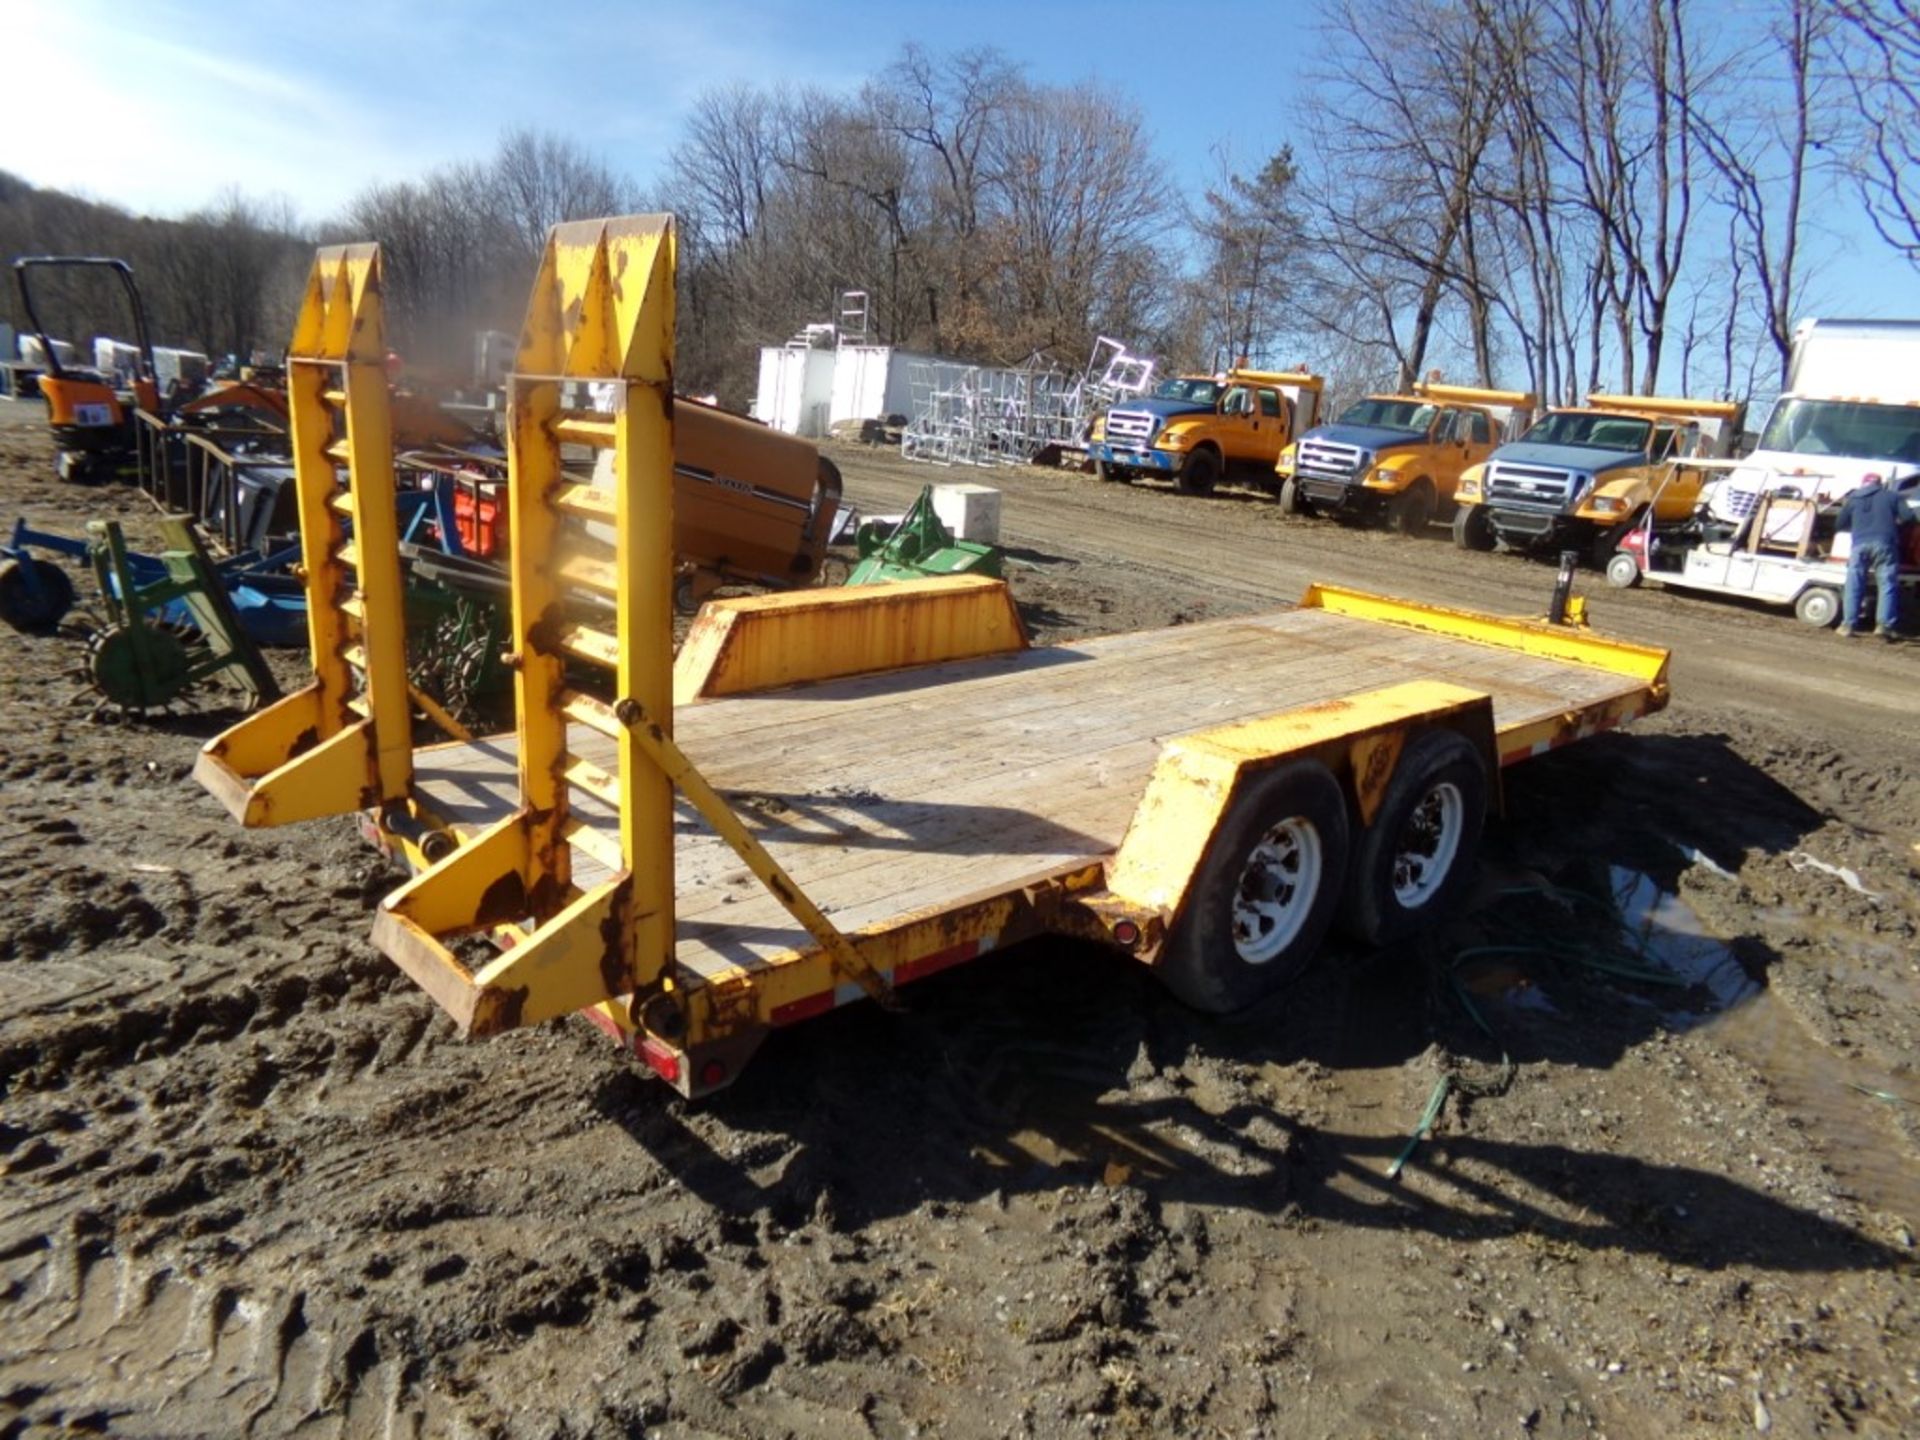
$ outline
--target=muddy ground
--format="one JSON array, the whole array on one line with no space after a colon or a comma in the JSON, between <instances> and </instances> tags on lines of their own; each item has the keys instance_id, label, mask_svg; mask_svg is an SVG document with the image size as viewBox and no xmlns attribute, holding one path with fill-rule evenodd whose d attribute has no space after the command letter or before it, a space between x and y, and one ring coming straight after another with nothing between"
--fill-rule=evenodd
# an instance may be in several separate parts
<instances>
[{"instance_id":1,"label":"muddy ground","mask_svg":"<svg viewBox=\"0 0 1920 1440\"><path fill-rule=\"evenodd\" d=\"M1035 943L915 986L903 1015L854 1006L779 1035L730 1092L686 1106L575 1021L471 1045L368 946L369 908L395 880L344 822L244 833L188 778L195 744L233 718L214 698L163 722L97 717L77 680L84 634L0 640L0 1435L945 1436L1890 1436L1920 1433L1920 1324L1913 1270L1919 1214L1920 645L1849 644L1774 613L1589 584L1600 628L1675 647L1675 705L1658 718L1512 771L1471 912L1423 947L1376 955L1334 952L1294 991L1230 1022L1195 1017L1108 953ZM938 473L850 448L835 452L862 509L898 509L930 477L1000 484L1017 596L1041 640L1270 608L1314 577L1524 613L1545 607L1547 567L1286 518L1251 493L1196 500L1064 473ZM37 410L0 401L0 513L75 532L88 514L147 515L136 494L55 487ZM1396 1181L1387 1174L1443 1078L1444 1105Z\"/></svg>"}]
</instances>

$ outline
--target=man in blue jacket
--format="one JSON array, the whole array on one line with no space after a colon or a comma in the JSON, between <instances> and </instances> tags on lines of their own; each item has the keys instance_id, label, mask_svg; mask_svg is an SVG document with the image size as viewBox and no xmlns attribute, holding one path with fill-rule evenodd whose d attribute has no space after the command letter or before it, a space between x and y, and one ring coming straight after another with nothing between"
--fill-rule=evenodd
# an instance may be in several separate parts
<instances>
[{"instance_id":1,"label":"man in blue jacket","mask_svg":"<svg viewBox=\"0 0 1920 1440\"><path fill-rule=\"evenodd\" d=\"M1876 474L1867 474L1862 485L1845 497L1837 521L1837 529L1851 532L1852 540L1844 591L1840 635L1853 636L1859 632L1862 598L1870 570L1877 583L1876 633L1891 642L1898 621L1900 530L1903 519L1899 495Z\"/></svg>"}]
</instances>

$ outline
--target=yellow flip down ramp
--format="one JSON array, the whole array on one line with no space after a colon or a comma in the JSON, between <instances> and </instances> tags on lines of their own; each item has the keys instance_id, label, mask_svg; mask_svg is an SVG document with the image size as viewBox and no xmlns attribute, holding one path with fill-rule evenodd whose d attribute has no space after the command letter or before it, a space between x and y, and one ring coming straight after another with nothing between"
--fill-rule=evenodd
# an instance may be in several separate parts
<instances>
[{"instance_id":1,"label":"yellow flip down ramp","mask_svg":"<svg viewBox=\"0 0 1920 1440\"><path fill-rule=\"evenodd\" d=\"M381 260L377 245L325 246L315 255L288 355L288 396L313 673L309 684L206 744L196 764L195 777L248 826L276 825L403 802L409 793L413 739L394 487L393 451L383 325Z\"/></svg>"}]
</instances>

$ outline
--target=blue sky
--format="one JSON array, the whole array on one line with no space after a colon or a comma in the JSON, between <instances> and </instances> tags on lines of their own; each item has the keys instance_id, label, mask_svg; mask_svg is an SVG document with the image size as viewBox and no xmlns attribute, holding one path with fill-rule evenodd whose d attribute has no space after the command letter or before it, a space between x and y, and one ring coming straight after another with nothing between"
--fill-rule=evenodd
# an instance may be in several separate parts
<instances>
[{"instance_id":1,"label":"blue sky","mask_svg":"<svg viewBox=\"0 0 1920 1440\"><path fill-rule=\"evenodd\" d=\"M657 172L691 102L706 87L737 81L850 89L886 65L911 38L937 53L983 43L997 45L1038 80L1107 84L1138 102L1161 152L1189 186L1210 172L1210 149L1225 141L1235 165L1251 169L1287 139L1293 57L1312 52L1311 9L1297 0L1191 8L1132 0L1047 4L1002 0L899 4L860 0L749 4L738 0L564 0L544 5L492 0L430 5L414 0L256 0L198 4L183 0L0 0L0 66L15 122L0 127L0 170L153 214L180 214L236 183L252 193L285 195L306 220L324 220L366 183L410 178L439 163L485 156L503 131L524 126L564 133L644 184ZM1813 251L1839 260L1808 299L1809 312L1920 316L1920 275L1868 243L1848 204L1825 205ZM57 127L21 119L56 114L67 118Z\"/></svg>"}]
</instances>

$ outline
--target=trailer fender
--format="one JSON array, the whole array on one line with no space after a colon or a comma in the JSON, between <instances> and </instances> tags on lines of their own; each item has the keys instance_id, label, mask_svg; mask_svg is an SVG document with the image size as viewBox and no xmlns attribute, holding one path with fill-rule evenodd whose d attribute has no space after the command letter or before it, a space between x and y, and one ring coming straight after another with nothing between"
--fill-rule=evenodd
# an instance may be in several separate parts
<instances>
[{"instance_id":1,"label":"trailer fender","mask_svg":"<svg viewBox=\"0 0 1920 1440\"><path fill-rule=\"evenodd\" d=\"M1490 700L1484 693L1443 682L1414 681L1176 739L1165 746L1120 846L1108 866L1104 893L1090 899L1097 914L1151 923L1151 933L1160 935L1182 910L1209 846L1248 781L1288 760L1311 759L1325 766L1342 785L1360 830L1373 823L1410 734L1438 726L1459 731L1483 758L1489 776L1498 773Z\"/></svg>"}]
</instances>

